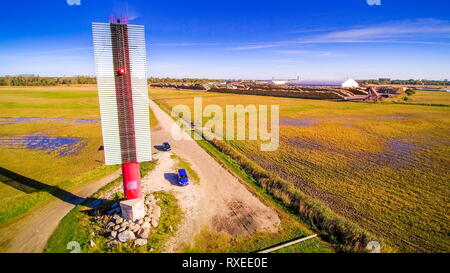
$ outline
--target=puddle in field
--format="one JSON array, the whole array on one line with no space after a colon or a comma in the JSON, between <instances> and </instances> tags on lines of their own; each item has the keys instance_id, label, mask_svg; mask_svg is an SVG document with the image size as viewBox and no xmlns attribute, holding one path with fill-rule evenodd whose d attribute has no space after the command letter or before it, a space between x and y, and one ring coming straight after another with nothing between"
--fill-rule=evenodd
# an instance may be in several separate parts
<instances>
[{"instance_id":1,"label":"puddle in field","mask_svg":"<svg viewBox=\"0 0 450 273\"><path fill-rule=\"evenodd\" d=\"M15 118L13 117L0 117L0 124L12 124L28 122L45 121L58 121L65 122L86 123L93 123L100 122L100 120L98 119L75 119L55 118L50 118L30 117Z\"/></svg>"},{"instance_id":2,"label":"puddle in field","mask_svg":"<svg viewBox=\"0 0 450 273\"><path fill-rule=\"evenodd\" d=\"M412 139L402 138L387 138L385 141L389 148L387 152L378 153L374 155L373 159L376 164L384 166L392 166L402 168L413 169L417 164L414 159L413 153L419 149L419 147L409 142Z\"/></svg>"},{"instance_id":3,"label":"puddle in field","mask_svg":"<svg viewBox=\"0 0 450 273\"><path fill-rule=\"evenodd\" d=\"M390 115L388 116L377 116L378 119L404 119L408 118L406 116L398 115Z\"/></svg>"},{"instance_id":4,"label":"puddle in field","mask_svg":"<svg viewBox=\"0 0 450 273\"><path fill-rule=\"evenodd\" d=\"M317 141L311 139L303 138L286 138L285 141L290 144L302 149L317 150L323 151L328 150L330 151L334 149L331 149L331 148L324 145Z\"/></svg>"},{"instance_id":5,"label":"puddle in field","mask_svg":"<svg viewBox=\"0 0 450 273\"><path fill-rule=\"evenodd\" d=\"M73 120L77 123L96 123L101 121L98 119L75 119L77 120Z\"/></svg>"},{"instance_id":6,"label":"puddle in field","mask_svg":"<svg viewBox=\"0 0 450 273\"><path fill-rule=\"evenodd\" d=\"M292 118L280 117L280 125L291 126L307 127L316 125L318 122L323 121L332 120L340 122L346 127L350 128L354 128L355 126L348 122L355 121L360 121L366 118L359 116L328 116L326 117L310 117ZM397 120L406 119L408 116L396 115L391 115L387 116L383 116L367 117L366 120Z\"/></svg>"},{"instance_id":7,"label":"puddle in field","mask_svg":"<svg viewBox=\"0 0 450 273\"><path fill-rule=\"evenodd\" d=\"M44 151L48 153L56 152L61 156L71 155L75 154L81 150L82 148L86 146L86 141L82 138L49 137L44 135L28 135L26 136L0 136L0 147L4 147L18 149L27 149Z\"/></svg>"},{"instance_id":8,"label":"puddle in field","mask_svg":"<svg viewBox=\"0 0 450 273\"><path fill-rule=\"evenodd\" d=\"M315 125L318 121L322 120L324 118L310 117L305 117L303 118L296 119L292 118L280 118L280 125L293 126L297 126L306 127Z\"/></svg>"}]
</instances>

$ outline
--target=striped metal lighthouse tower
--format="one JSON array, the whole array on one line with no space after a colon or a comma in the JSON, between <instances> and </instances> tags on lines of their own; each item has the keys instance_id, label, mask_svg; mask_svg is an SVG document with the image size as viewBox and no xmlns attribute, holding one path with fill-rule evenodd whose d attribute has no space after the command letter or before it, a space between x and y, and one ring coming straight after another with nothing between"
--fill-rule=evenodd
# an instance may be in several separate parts
<instances>
[{"instance_id":1,"label":"striped metal lighthouse tower","mask_svg":"<svg viewBox=\"0 0 450 273\"><path fill-rule=\"evenodd\" d=\"M145 35L144 26L138 25L129 25L127 18L116 18L111 16L110 23L93 23L93 36L97 81L100 107L105 160L106 165L122 164L124 195L127 200L141 199L141 184L139 162L151 161L151 144L147 80L147 65Z\"/></svg>"}]
</instances>

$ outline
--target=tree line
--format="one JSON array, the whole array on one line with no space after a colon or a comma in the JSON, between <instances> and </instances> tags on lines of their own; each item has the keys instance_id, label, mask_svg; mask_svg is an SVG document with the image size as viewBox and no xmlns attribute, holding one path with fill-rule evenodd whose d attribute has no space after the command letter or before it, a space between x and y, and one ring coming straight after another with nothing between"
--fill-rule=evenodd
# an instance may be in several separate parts
<instances>
[{"instance_id":1,"label":"tree line","mask_svg":"<svg viewBox=\"0 0 450 273\"><path fill-rule=\"evenodd\" d=\"M88 76L61 77L42 77L35 75L27 75L25 76L8 76L0 77L0 86L53 86L62 85L85 84L96 84L96 78ZM218 81L216 80L207 79L185 78L180 79L176 78L157 78L153 77L148 79L148 83L195 83L204 83Z\"/></svg>"},{"instance_id":2,"label":"tree line","mask_svg":"<svg viewBox=\"0 0 450 273\"><path fill-rule=\"evenodd\" d=\"M52 86L61 85L84 84L96 84L96 78L89 76L59 77L43 77L36 75L26 75L24 76L8 76L0 77L0 86ZM418 80L413 79L405 80L392 80L387 78L385 79L380 79L358 80L359 84L389 84L412 85L450 85L450 83L447 79L443 80L428 80L424 79ZM203 78L168 78L170 77L162 78L152 77L148 79L148 83L187 83L198 84L212 82L218 82L218 80Z\"/></svg>"},{"instance_id":3,"label":"tree line","mask_svg":"<svg viewBox=\"0 0 450 273\"><path fill-rule=\"evenodd\" d=\"M10 76L0 77L0 86L51 86L62 85L83 84L96 84L96 77L83 76L67 77L43 77L31 75L32 76Z\"/></svg>"},{"instance_id":4,"label":"tree line","mask_svg":"<svg viewBox=\"0 0 450 273\"><path fill-rule=\"evenodd\" d=\"M359 83L364 84L389 84L410 85L450 85L450 83L447 79L441 80L429 80L423 79L417 80L413 79L405 80L397 80L399 79L393 80L389 79L385 78L387 79L380 79L362 80L358 80Z\"/></svg>"}]
</instances>

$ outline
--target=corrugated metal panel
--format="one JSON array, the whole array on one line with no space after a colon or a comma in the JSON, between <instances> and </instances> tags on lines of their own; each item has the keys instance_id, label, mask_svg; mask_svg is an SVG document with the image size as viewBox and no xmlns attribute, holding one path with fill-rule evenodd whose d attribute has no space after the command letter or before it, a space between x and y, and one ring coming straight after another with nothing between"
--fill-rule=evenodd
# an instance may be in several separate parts
<instances>
[{"instance_id":1,"label":"corrugated metal panel","mask_svg":"<svg viewBox=\"0 0 450 273\"><path fill-rule=\"evenodd\" d=\"M96 65L97 80L99 95L103 137L105 152L105 165L122 164L118 114L116 95L115 76L113 58L113 53L111 37L111 25L106 23L93 23L94 50ZM151 161L151 146L149 116L148 94L147 83L147 68L145 38L144 26L128 25L129 48L130 54L131 80L133 103L133 110L135 126L136 150L137 162Z\"/></svg>"},{"instance_id":2,"label":"corrugated metal panel","mask_svg":"<svg viewBox=\"0 0 450 273\"><path fill-rule=\"evenodd\" d=\"M147 161L151 161L151 142L149 118L148 85L147 87L147 62L144 26L132 25L128 25L129 49L131 72L131 78L133 97L134 112L136 148L138 162Z\"/></svg>"},{"instance_id":3,"label":"corrugated metal panel","mask_svg":"<svg viewBox=\"0 0 450 273\"><path fill-rule=\"evenodd\" d=\"M93 33L94 51L96 67L97 83L99 98L104 150L105 156L105 164L107 165L122 164L121 155L119 129L118 115L116 98L116 94L112 48L111 37L110 24L102 23L93 23Z\"/></svg>"},{"instance_id":4,"label":"corrugated metal panel","mask_svg":"<svg viewBox=\"0 0 450 273\"><path fill-rule=\"evenodd\" d=\"M129 53L129 48L128 29L126 25L122 24L111 24L111 30L112 44L114 67L114 71L118 71L122 69L125 73L120 75L116 72L115 78L116 92L116 96L118 108L119 128L121 149L122 163L137 162L135 130L133 96L131 78L131 69Z\"/></svg>"}]
</instances>

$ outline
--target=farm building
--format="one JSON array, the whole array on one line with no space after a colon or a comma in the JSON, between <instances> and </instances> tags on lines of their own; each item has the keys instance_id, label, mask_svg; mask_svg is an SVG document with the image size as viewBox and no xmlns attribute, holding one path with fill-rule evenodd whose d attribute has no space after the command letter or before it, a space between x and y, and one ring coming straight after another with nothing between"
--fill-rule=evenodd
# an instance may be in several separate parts
<instances>
[{"instance_id":1,"label":"farm building","mask_svg":"<svg viewBox=\"0 0 450 273\"><path fill-rule=\"evenodd\" d=\"M289 81L281 80L273 80L266 82L269 84L282 85L287 83Z\"/></svg>"},{"instance_id":2,"label":"farm building","mask_svg":"<svg viewBox=\"0 0 450 273\"><path fill-rule=\"evenodd\" d=\"M347 80L341 84L341 87L350 88L355 88L359 87L359 85L356 81L352 79L349 79Z\"/></svg>"}]
</instances>

